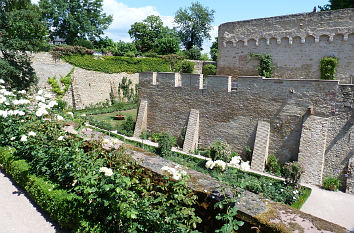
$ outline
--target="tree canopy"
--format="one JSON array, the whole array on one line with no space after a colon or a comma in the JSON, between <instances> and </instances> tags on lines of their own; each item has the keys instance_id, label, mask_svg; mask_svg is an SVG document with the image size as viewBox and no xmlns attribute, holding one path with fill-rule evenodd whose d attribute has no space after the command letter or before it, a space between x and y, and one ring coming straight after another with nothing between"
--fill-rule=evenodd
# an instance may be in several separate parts
<instances>
[{"instance_id":1,"label":"tree canopy","mask_svg":"<svg viewBox=\"0 0 354 233\"><path fill-rule=\"evenodd\" d=\"M175 17L175 22L178 26L178 33L181 39L182 43L187 50L190 50L194 46L199 49L201 49L204 39L210 39L210 35L209 33L212 28L211 24L214 19L214 15L215 11L202 6L199 2L194 2L190 7L183 9L182 8L177 11Z\"/></svg>"},{"instance_id":2,"label":"tree canopy","mask_svg":"<svg viewBox=\"0 0 354 233\"><path fill-rule=\"evenodd\" d=\"M168 27L163 26L163 22L159 16L151 15L141 22L137 22L132 25L129 31L130 36L133 40L137 49L142 53L152 51L162 54L174 53L178 51L179 47L180 41L176 33L173 29L169 29Z\"/></svg>"},{"instance_id":3,"label":"tree canopy","mask_svg":"<svg viewBox=\"0 0 354 233\"><path fill-rule=\"evenodd\" d=\"M42 17L46 20L48 28L50 31L50 36L52 39L56 36L65 39L66 43L73 44L75 40L82 39L88 39L93 41L100 37L108 27L112 21L112 16L107 16L103 11L103 0L69 0L71 1L63 0L39 0L39 6L42 13Z\"/></svg>"},{"instance_id":4,"label":"tree canopy","mask_svg":"<svg viewBox=\"0 0 354 233\"><path fill-rule=\"evenodd\" d=\"M325 10L334 10L348 8L354 8L354 1L352 0L329 0L329 4L323 6L319 6L320 10L324 11Z\"/></svg>"},{"instance_id":5,"label":"tree canopy","mask_svg":"<svg viewBox=\"0 0 354 233\"><path fill-rule=\"evenodd\" d=\"M19 89L28 89L33 84L37 83L37 78L33 69L27 53L29 51L38 51L45 43L46 28L45 23L41 20L39 8L35 5L32 4L30 0L3 0L0 4L0 75L12 88Z\"/></svg>"},{"instance_id":6,"label":"tree canopy","mask_svg":"<svg viewBox=\"0 0 354 233\"><path fill-rule=\"evenodd\" d=\"M210 48L210 54L213 61L217 61L218 53L218 37L216 37L214 42L213 42L211 47Z\"/></svg>"}]
</instances>

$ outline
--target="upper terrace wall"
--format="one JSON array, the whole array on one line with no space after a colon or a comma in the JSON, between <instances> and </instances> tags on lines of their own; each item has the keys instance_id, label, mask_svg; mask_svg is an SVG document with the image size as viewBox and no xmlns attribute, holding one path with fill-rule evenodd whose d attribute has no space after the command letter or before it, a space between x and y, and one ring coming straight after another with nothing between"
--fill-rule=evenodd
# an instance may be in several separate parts
<instances>
[{"instance_id":1,"label":"upper terrace wall","mask_svg":"<svg viewBox=\"0 0 354 233\"><path fill-rule=\"evenodd\" d=\"M217 74L224 75L231 75L235 77L247 75L257 75L257 70L258 62L256 58L250 59L249 53L271 54L274 66L273 77L282 78L299 78L320 79L320 59L325 56L334 56L338 58L337 79L344 83L351 83L354 76L354 8L340 10L282 16L226 23L219 26L218 64L217 69Z\"/></svg>"},{"instance_id":2,"label":"upper terrace wall","mask_svg":"<svg viewBox=\"0 0 354 233\"><path fill-rule=\"evenodd\" d=\"M314 115L329 118L329 125L325 158L325 176L329 174L338 175L338 172L344 172L349 158L353 156L354 134L353 96L354 90L354 85L339 85L338 81L266 79L259 77L239 77L237 84L237 90L231 88L231 76L211 76L204 78L207 84L203 83L203 75L166 73L140 73L139 99L148 101L147 125L148 129L154 132L166 131L177 137L181 134L183 128L187 125L189 113L191 109L199 110L199 142L201 147L207 147L209 143L219 138L230 144L233 150L242 153L247 145L253 147L258 120L270 122L270 138L269 153L277 155L281 161L297 160L303 118L306 114L308 107L312 106L314 110ZM343 182L344 177L342 173L341 177Z\"/></svg>"}]
</instances>

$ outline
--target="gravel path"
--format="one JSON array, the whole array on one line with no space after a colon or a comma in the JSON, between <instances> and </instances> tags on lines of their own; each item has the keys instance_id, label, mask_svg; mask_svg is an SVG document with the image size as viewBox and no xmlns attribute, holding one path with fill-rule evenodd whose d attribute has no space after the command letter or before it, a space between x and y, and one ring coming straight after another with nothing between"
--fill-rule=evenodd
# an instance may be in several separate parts
<instances>
[{"instance_id":1,"label":"gravel path","mask_svg":"<svg viewBox=\"0 0 354 233\"><path fill-rule=\"evenodd\" d=\"M60 230L59 227L51 222L46 214L42 214L39 210L28 198L21 188L18 188L15 183L13 183L9 177L5 175L4 171L0 169L0 233L53 233L55 232L60 233L64 233L65 231Z\"/></svg>"},{"instance_id":2,"label":"gravel path","mask_svg":"<svg viewBox=\"0 0 354 233\"><path fill-rule=\"evenodd\" d=\"M346 228L352 233L354 233L354 195L347 194L339 191L337 192L329 191L321 189L315 186L309 186L312 188L312 192L309 198L305 203L301 209L301 211L337 224Z\"/></svg>"}]
</instances>

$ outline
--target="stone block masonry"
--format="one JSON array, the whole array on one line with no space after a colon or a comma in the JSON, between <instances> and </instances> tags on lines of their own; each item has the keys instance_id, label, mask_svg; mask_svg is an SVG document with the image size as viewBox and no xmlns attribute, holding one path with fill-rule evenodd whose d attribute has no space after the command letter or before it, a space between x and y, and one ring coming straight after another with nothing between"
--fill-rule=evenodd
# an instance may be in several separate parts
<instances>
[{"instance_id":1,"label":"stone block masonry","mask_svg":"<svg viewBox=\"0 0 354 233\"><path fill-rule=\"evenodd\" d=\"M199 111L194 109L191 109L190 113L187 127L184 141L183 148L183 152L189 153L194 150L198 148L199 127Z\"/></svg>"},{"instance_id":2,"label":"stone block masonry","mask_svg":"<svg viewBox=\"0 0 354 233\"><path fill-rule=\"evenodd\" d=\"M219 26L218 36L219 40L218 49L218 55L217 74L222 75L232 75L235 79L240 76L249 75L258 75L257 68L259 63L256 58L251 58L249 53L264 54L271 54L274 66L273 77L285 79L301 78L306 79L320 79L320 59L325 56L334 56L338 58L338 64L336 78L343 83L352 83L352 79L354 72L354 8L350 8L341 10L299 14L224 23Z\"/></svg>"},{"instance_id":3,"label":"stone block masonry","mask_svg":"<svg viewBox=\"0 0 354 233\"><path fill-rule=\"evenodd\" d=\"M265 168L265 166L266 160L268 156L269 141L270 135L270 124L267 122L262 121L258 121L258 123L256 135L253 152L252 156L251 169L257 171L263 172Z\"/></svg>"},{"instance_id":4,"label":"stone block masonry","mask_svg":"<svg viewBox=\"0 0 354 233\"><path fill-rule=\"evenodd\" d=\"M349 161L347 175L347 187L346 192L352 194L354 194L354 155Z\"/></svg>"},{"instance_id":5,"label":"stone block masonry","mask_svg":"<svg viewBox=\"0 0 354 233\"><path fill-rule=\"evenodd\" d=\"M354 135L353 119L354 85L339 85L339 81L312 80L306 79L267 79L259 77L239 77L236 82L230 82L230 76L216 76L204 77L200 75L176 75L168 73L141 73L139 79L139 99L148 101L147 122L147 129L153 132L161 132L166 131L177 138L188 121L191 109L199 110L199 134L198 143L200 148L206 148L213 141L220 139L228 143L233 151L244 155L246 145L254 149L258 122L269 122L269 154L274 154L282 162L298 160L299 149L303 123L303 119L307 112L309 106L313 107L314 116L328 119L328 131L325 146L323 176L333 175L341 179L344 188L346 180L343 173L347 168L349 159L354 150L350 135ZM309 144L309 150L316 150L316 144ZM238 87L230 91L232 86ZM157 80L153 83L155 75ZM176 79L182 81L176 83ZM174 86L178 83L182 85Z\"/></svg>"},{"instance_id":6,"label":"stone block masonry","mask_svg":"<svg viewBox=\"0 0 354 233\"><path fill-rule=\"evenodd\" d=\"M322 185L322 176L324 164L324 160L326 143L328 127L328 119L320 117L312 116L306 116L302 128L302 132L300 141L300 145L298 159L299 163L304 167L304 173L301 178L301 182L307 183L315 185Z\"/></svg>"},{"instance_id":7,"label":"stone block masonry","mask_svg":"<svg viewBox=\"0 0 354 233\"><path fill-rule=\"evenodd\" d=\"M147 112L148 104L146 100L141 100L140 102L136 124L133 137L139 138L143 130L146 130L147 126Z\"/></svg>"}]
</instances>

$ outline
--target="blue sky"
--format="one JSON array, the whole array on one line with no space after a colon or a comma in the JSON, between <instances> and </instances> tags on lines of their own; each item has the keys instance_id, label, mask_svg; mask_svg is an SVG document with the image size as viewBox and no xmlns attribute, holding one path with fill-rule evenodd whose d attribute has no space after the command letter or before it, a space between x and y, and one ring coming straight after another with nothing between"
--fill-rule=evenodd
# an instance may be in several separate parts
<instances>
[{"instance_id":1,"label":"blue sky","mask_svg":"<svg viewBox=\"0 0 354 233\"><path fill-rule=\"evenodd\" d=\"M199 2L210 9L215 9L215 19L213 23L214 26L211 34L213 38L217 35L217 27L221 24L227 22L250 19L308 12L312 11L315 6L328 4L328 0L241 0L200 0ZM114 21L105 33L109 37L116 41L122 40L125 41L130 41L128 31L134 22L141 21L149 15L159 15L167 26L172 27L175 13L180 7L184 8L191 5L192 0L128 0L104 0L104 9L107 14L113 15ZM204 52L208 52L211 45L211 41L205 41L204 46ZM32 0L32 2L37 2L40 0Z\"/></svg>"}]
</instances>

